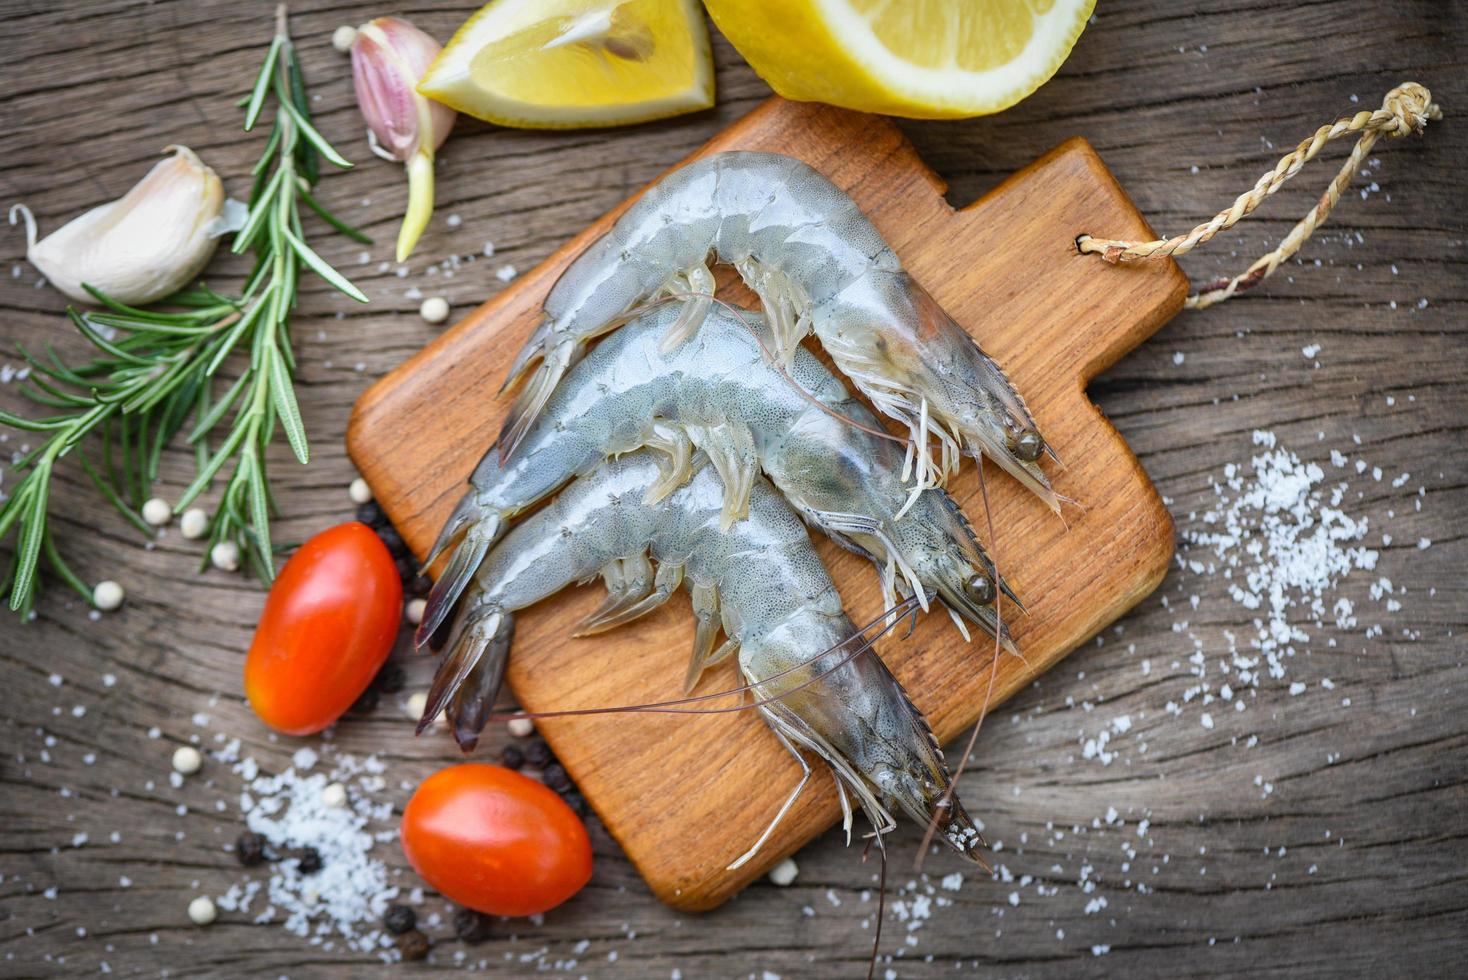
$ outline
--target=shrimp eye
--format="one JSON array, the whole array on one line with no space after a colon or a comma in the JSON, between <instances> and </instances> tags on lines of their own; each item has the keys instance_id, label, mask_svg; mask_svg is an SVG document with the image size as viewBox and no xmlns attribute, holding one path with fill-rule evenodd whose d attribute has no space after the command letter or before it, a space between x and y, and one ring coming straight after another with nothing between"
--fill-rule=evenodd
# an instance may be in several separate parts
<instances>
[{"instance_id":1,"label":"shrimp eye","mask_svg":"<svg viewBox=\"0 0 1468 980\"><path fill-rule=\"evenodd\" d=\"M969 598L980 605L988 605L994 601L996 592L993 581L983 574L976 574L965 583L965 591Z\"/></svg>"},{"instance_id":2,"label":"shrimp eye","mask_svg":"<svg viewBox=\"0 0 1468 980\"><path fill-rule=\"evenodd\" d=\"M1044 439L1039 433L1032 429L1025 429L1014 439L1013 450L1020 459L1027 462L1033 462L1039 459L1045 447Z\"/></svg>"}]
</instances>

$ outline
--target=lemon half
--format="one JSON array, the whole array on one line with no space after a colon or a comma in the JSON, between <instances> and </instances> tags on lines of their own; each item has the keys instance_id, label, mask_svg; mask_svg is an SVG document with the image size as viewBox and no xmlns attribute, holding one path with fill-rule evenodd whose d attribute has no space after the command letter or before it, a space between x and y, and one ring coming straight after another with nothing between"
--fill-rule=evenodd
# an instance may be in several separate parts
<instances>
[{"instance_id":1,"label":"lemon half","mask_svg":"<svg viewBox=\"0 0 1468 980\"><path fill-rule=\"evenodd\" d=\"M825 102L859 110L923 118L953 118L995 113L1020 101L1049 79L1062 64L1090 18L1096 0L705 0L720 30L776 92L790 99Z\"/></svg>"},{"instance_id":2,"label":"lemon half","mask_svg":"<svg viewBox=\"0 0 1468 980\"><path fill-rule=\"evenodd\" d=\"M417 88L421 93L459 111L504 126L528 128L567 128L634 123L706 108L714 103L714 78L706 24L695 0L497 0L484 6L464 24L430 66Z\"/></svg>"}]
</instances>

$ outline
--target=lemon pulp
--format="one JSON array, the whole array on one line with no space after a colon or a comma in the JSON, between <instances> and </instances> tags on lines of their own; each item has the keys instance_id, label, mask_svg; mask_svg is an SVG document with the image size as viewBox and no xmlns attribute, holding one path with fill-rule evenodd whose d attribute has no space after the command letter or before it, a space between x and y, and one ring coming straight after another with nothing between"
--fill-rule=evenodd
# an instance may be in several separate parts
<instances>
[{"instance_id":1,"label":"lemon pulp","mask_svg":"<svg viewBox=\"0 0 1468 980\"><path fill-rule=\"evenodd\" d=\"M552 128L630 123L708 107L713 101L713 75L707 35L698 4L687 0L495 0L469 19L431 66L419 86L420 92L466 113L504 125Z\"/></svg>"}]
</instances>

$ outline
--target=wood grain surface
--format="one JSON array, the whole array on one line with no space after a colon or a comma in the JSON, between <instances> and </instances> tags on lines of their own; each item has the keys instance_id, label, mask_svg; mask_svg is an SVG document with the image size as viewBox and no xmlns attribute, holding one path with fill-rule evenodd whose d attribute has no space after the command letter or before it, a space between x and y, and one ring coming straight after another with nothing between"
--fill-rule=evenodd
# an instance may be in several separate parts
<instances>
[{"instance_id":1,"label":"wood grain surface","mask_svg":"<svg viewBox=\"0 0 1468 980\"><path fill-rule=\"evenodd\" d=\"M1030 404L1049 443L1068 464L1055 472L1056 492L1075 501L1062 520L994 466L988 466L994 538L985 543L1029 611L1022 619L1009 607L1023 659L1002 658L992 700L1000 704L1157 587L1173 554L1173 533L1166 509L1130 450L1084 395L1085 383L1180 311L1188 284L1173 262L1115 268L1078 255L1073 240L1086 227L1116 228L1126 237L1154 237L1089 146L1072 140L958 212L896 126L884 118L774 98L727 129L689 159L729 150L780 152L803 159L847 192L893 247L904 265L1006 370ZM679 909L702 911L720 904L841 816L834 786L824 777L803 795L756 857L734 873L726 870L762 833L800 781L801 770L753 712L700 716L587 716L544 719L546 739L657 896ZM619 206L362 396L348 428L348 452L415 553L425 556L477 462L499 431L509 400L487 399L540 319L544 298L572 260L608 231ZM569 630L595 607L605 590L597 583L555 597L518 616L507 680L527 711L642 704L677 698L694 625L685 599L612 633L567 643ZM982 640L966 643L940 607L909 638L877 647L944 743L975 722L984 709L993 652ZM878 617L884 602L869 562L824 539L820 548L854 623ZM970 467L950 487L979 529L986 525L977 471ZM741 682L733 660L710 672L704 691L729 690ZM702 787L676 809L663 804L689 784ZM708 830L689 837L687 821Z\"/></svg>"},{"instance_id":2,"label":"wood grain surface","mask_svg":"<svg viewBox=\"0 0 1468 980\"><path fill-rule=\"evenodd\" d=\"M899 124L961 206L1070 136L1085 137L1158 232L1178 233L1223 205L1319 123L1369 105L1407 77L1430 86L1447 116L1422 139L1382 142L1328 225L1267 285L1215 309L1180 315L1088 388L1156 482L1176 523L1180 556L1158 593L995 712L960 789L1001 848L997 881L934 854L923 878L895 860L879 976L1321 976L1451 975L1462 970L1468 932L1468 690L1463 683L1468 508L1465 244L1462 106L1468 105L1462 7L1425 0L1397 3L1106 2L1057 77L1014 111L969 122ZM228 913L207 930L187 923L187 900L256 876L222 849L239 832L239 778L216 762L177 790L166 779L174 746L225 734L274 771L305 741L268 738L240 697L240 663L264 594L244 578L195 571L199 549L172 531L148 550L69 464L56 482L58 544L90 581L111 577L127 585L128 605L97 622L59 587L49 589L30 625L0 618L0 976L128 975L301 977L402 975L410 969L608 977L832 977L864 974L875 912L875 868L830 832L796 853L801 875L788 890L760 881L715 912L690 916L660 904L598 821L591 821L597 864L590 887L540 922L503 923L477 947L456 942L444 916L429 964L393 967ZM351 515L344 436L353 401L441 331L417 319L418 295L445 295L461 313L501 291L500 266L529 270L603 213L766 99L770 91L717 36L719 107L706 113L627 130L524 134L461 121L440 162L438 216L403 276L387 261L406 191L400 170L367 154L345 64L327 43L333 27L386 12L373 4L297 4L294 23L323 129L359 166L322 180L321 198L378 239L365 249L308 227L321 250L373 297L365 308L307 282L296 324L301 401L314 452L310 467L295 466L282 443L270 460L283 507L279 538L292 541ZM27 202L48 229L127 189L170 141L192 145L242 194L262 138L238 132L234 101L251 78L269 31L268 3L0 2L8 33L0 60L0 203ZM1247 710L1219 709L1230 636L1252 636L1254 617L1194 546L1229 463L1247 470L1258 429L1350 487L1341 507L1368 524L1378 568L1350 573L1326 594L1355 603L1355 626L1309 620L1285 675L1233 693ZM381 799L401 807L418 780L457 757L443 739L414 739L394 697L344 720L331 741L341 752L379 752L390 777ZM1237 271L1276 241L1313 202L1344 148L1329 151L1238 229L1181 263L1194 282ZM0 367L47 340L78 357L56 293L37 286L12 228L0 277ZM397 11L445 38L475 5L419 3ZM164 455L162 493L174 498L188 482L192 456L176 447ZM397 654L418 691L433 665L407 651ZM210 282L237 289L242 267L219 259ZM377 849L406 887L417 883L393 846ZM0 489L10 486L9 454L27 439L7 432ZM1107 729L1110 765L1085 751ZM910 856L918 832L904 828L892 852ZM0 386L0 406L25 408L13 386ZM701 791L690 784L667 804L674 811Z\"/></svg>"}]
</instances>

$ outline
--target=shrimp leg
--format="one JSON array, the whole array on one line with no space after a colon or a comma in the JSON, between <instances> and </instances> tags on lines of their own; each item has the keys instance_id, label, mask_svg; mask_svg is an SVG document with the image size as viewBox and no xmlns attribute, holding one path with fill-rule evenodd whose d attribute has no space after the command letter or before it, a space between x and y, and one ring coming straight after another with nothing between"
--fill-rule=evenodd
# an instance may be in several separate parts
<instances>
[{"instance_id":1,"label":"shrimp leg","mask_svg":"<svg viewBox=\"0 0 1468 980\"><path fill-rule=\"evenodd\" d=\"M685 427L693 444L705 452L724 485L724 496L720 522L722 530L727 530L734 522L747 517L751 490L761 467L753 435L747 426L730 422L718 426L690 425Z\"/></svg>"},{"instance_id":2,"label":"shrimp leg","mask_svg":"<svg viewBox=\"0 0 1468 980\"><path fill-rule=\"evenodd\" d=\"M737 638L729 637L716 650L713 645L721 624L717 586L702 586L695 584L692 589L692 602L696 625L693 653L685 676L684 693L689 693L695 688L705 670L720 663L738 651L740 644Z\"/></svg>"},{"instance_id":3,"label":"shrimp leg","mask_svg":"<svg viewBox=\"0 0 1468 980\"><path fill-rule=\"evenodd\" d=\"M691 587L691 603L696 622L696 627L692 653L685 676L684 693L690 693L696 686L709 662L721 624L717 586L712 584L707 585L695 582Z\"/></svg>"},{"instance_id":4,"label":"shrimp leg","mask_svg":"<svg viewBox=\"0 0 1468 980\"><path fill-rule=\"evenodd\" d=\"M705 264L698 264L678 274L669 285L668 291L675 295L682 293L687 295L677 319L664 336L660 343L660 353L669 353L687 341L704 321L711 307L716 287L714 276Z\"/></svg>"},{"instance_id":5,"label":"shrimp leg","mask_svg":"<svg viewBox=\"0 0 1468 980\"><path fill-rule=\"evenodd\" d=\"M802 775L796 787L777 812L771 822L751 847L741 856L727 866L726 870L731 871L736 870L754 857L784 818L810 781L812 774L812 770L802 754L791 743L779 729L772 728L773 733L780 743L795 758L802 770Z\"/></svg>"},{"instance_id":6,"label":"shrimp leg","mask_svg":"<svg viewBox=\"0 0 1468 980\"><path fill-rule=\"evenodd\" d=\"M760 298L763 310L769 322L774 342L775 353L782 366L788 370L793 362L796 348L810 328L809 311L810 299L798 282L776 266L765 264L751 256L734 263L746 285Z\"/></svg>"},{"instance_id":7,"label":"shrimp leg","mask_svg":"<svg viewBox=\"0 0 1468 980\"><path fill-rule=\"evenodd\" d=\"M660 479L648 487L643 503L654 504L665 498L690 478L692 474L691 460L693 445L686 432L679 427L661 424L656 424L644 444L647 448L656 450L665 457L659 464Z\"/></svg>"},{"instance_id":8,"label":"shrimp leg","mask_svg":"<svg viewBox=\"0 0 1468 980\"><path fill-rule=\"evenodd\" d=\"M600 633L638 618L652 611L668 601L681 585L683 577L683 566L669 563L660 564L649 586L640 568L648 562L643 556L633 579L625 582L624 591L611 594L598 610L578 624L572 636L584 637Z\"/></svg>"}]
</instances>

